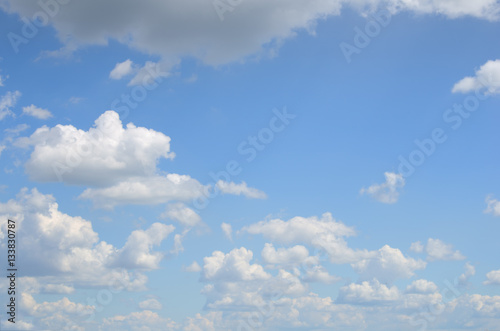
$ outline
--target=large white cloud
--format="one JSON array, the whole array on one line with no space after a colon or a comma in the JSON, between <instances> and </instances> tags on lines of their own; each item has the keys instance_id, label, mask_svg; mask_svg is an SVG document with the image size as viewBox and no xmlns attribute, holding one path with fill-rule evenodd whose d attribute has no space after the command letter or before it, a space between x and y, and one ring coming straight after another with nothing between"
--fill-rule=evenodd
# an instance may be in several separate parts
<instances>
[{"instance_id":1,"label":"large white cloud","mask_svg":"<svg viewBox=\"0 0 500 331\"><path fill-rule=\"evenodd\" d=\"M274 54L274 48L285 40L295 35L298 30L312 30L319 19L340 14L342 6L352 5L362 11L367 9L388 8L393 11L399 10L425 14L438 14L453 18L464 16L472 16L485 19L498 19L499 5L495 0L356 0L312 0L308 1L294 0L262 0L229 2L196 0L190 2L162 1L147 0L140 3L131 0L75 1L45 11L38 3L28 0L1 0L0 5L6 11L31 18L37 12L47 12L60 40L64 43L63 53L76 49L81 45L96 44L105 45L112 39L148 54L155 54L169 60L186 56L195 57L210 65L218 65L241 60L251 55L261 55L264 49L270 50L269 54ZM25 45L14 44L14 48L20 48Z\"/></svg>"},{"instance_id":2,"label":"large white cloud","mask_svg":"<svg viewBox=\"0 0 500 331\"><path fill-rule=\"evenodd\" d=\"M32 180L45 182L60 181L70 184L78 184L102 186L117 183L125 179L136 176L149 176L155 174L157 164L161 158L173 158L174 154L170 150L170 138L162 133L142 127L137 127L130 123L124 128L118 114L113 111L107 111L96 120L94 126L87 131L78 129L71 125L58 125L52 128L44 126L38 129L28 138L19 138L17 146L33 146L33 151L30 158L26 164L26 171Z\"/></svg>"},{"instance_id":3,"label":"large white cloud","mask_svg":"<svg viewBox=\"0 0 500 331\"><path fill-rule=\"evenodd\" d=\"M416 270L424 269L426 266L426 261L418 260L404 256L400 250L389 246L385 245L368 258L360 260L352 265L355 271L359 273L362 280L369 280L374 277L385 283L390 283L399 278L411 278Z\"/></svg>"},{"instance_id":4,"label":"large white cloud","mask_svg":"<svg viewBox=\"0 0 500 331\"><path fill-rule=\"evenodd\" d=\"M297 245L289 248L281 248L275 249L272 243L266 243L261 253L263 261L268 264L276 264L282 267L287 267L296 266L300 264L306 264L310 265L319 263L319 258L317 257L310 256L307 248L301 245Z\"/></svg>"},{"instance_id":5,"label":"large white cloud","mask_svg":"<svg viewBox=\"0 0 500 331\"><path fill-rule=\"evenodd\" d=\"M16 220L16 227L19 234L19 245L27 254L19 254L19 261L23 266L23 275L36 277L48 284L60 284L68 287L79 286L113 286L130 290L144 289L147 279L145 275L132 269L157 269L163 255L152 250L154 245L159 245L173 229L173 227L158 223L154 223L149 229L133 231L123 248L119 249L99 239L98 234L94 231L90 222L78 216L74 217L61 212L53 196L42 194L35 189L29 191L23 188L16 198L0 204L0 218L5 219L11 219ZM5 249L7 228L5 221L0 228L0 245ZM50 288L46 289L64 291L64 288Z\"/></svg>"}]
</instances>

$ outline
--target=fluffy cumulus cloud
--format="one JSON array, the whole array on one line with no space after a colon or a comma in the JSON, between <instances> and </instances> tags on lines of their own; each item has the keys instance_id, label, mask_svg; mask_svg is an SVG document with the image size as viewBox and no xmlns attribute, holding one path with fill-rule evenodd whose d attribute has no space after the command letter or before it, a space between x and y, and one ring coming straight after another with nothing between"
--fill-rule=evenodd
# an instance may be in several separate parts
<instances>
[{"instance_id":1,"label":"fluffy cumulus cloud","mask_svg":"<svg viewBox=\"0 0 500 331\"><path fill-rule=\"evenodd\" d=\"M295 36L298 30L314 31L314 26L320 19L340 14L342 7L351 5L361 11L388 8L392 11L409 11L421 14L440 14L452 18L470 16L486 19L498 19L500 6L496 0L459 1L439 0L363 0L349 1L345 0L279 1L258 0L250 2L196 1L188 3L150 1L138 3L130 0L118 2L93 0L82 2L72 2L62 5L57 5L57 14L52 14L50 21L64 45L62 52L72 51L83 45L94 44L104 45L111 39L148 54L160 55L164 59L179 58L185 56L195 57L210 65L218 65L241 60L249 56L275 53L275 48L285 40ZM4 11L30 17L42 9L37 3L27 0L3 0L0 4ZM18 49L24 45L11 41L13 47Z\"/></svg>"},{"instance_id":2,"label":"fluffy cumulus cloud","mask_svg":"<svg viewBox=\"0 0 500 331\"><path fill-rule=\"evenodd\" d=\"M114 263L132 269L156 269L163 257L162 253L152 251L153 246L159 246L168 235L173 232L175 228L171 225L167 225L159 223L153 223L149 229L145 230L137 230L133 231L122 249L118 250Z\"/></svg>"},{"instance_id":3,"label":"fluffy cumulus cloud","mask_svg":"<svg viewBox=\"0 0 500 331\"><path fill-rule=\"evenodd\" d=\"M31 116L40 119L47 119L53 116L51 112L49 110L38 107L32 104L32 105L24 107L23 108L23 114Z\"/></svg>"},{"instance_id":4,"label":"fluffy cumulus cloud","mask_svg":"<svg viewBox=\"0 0 500 331\"><path fill-rule=\"evenodd\" d=\"M394 286L390 287L380 283L377 279L372 281L365 281L360 284L355 284L353 283L340 288L338 298L338 302L356 304L371 304L389 302L397 300L401 297L398 288Z\"/></svg>"},{"instance_id":5,"label":"fluffy cumulus cloud","mask_svg":"<svg viewBox=\"0 0 500 331\"><path fill-rule=\"evenodd\" d=\"M193 210L182 203L174 203L167 205L165 212L161 214L161 217L170 219L174 220L178 222L182 225L186 227L193 227L197 225L201 224L201 217Z\"/></svg>"},{"instance_id":6,"label":"fluffy cumulus cloud","mask_svg":"<svg viewBox=\"0 0 500 331\"><path fill-rule=\"evenodd\" d=\"M212 280L212 279L232 281L241 280L267 279L271 276L264 271L263 267L257 264L250 264L250 262L253 258L253 252L243 247L242 248L233 250L227 254L220 251L213 252L212 256L204 258L203 277L207 280Z\"/></svg>"},{"instance_id":7,"label":"fluffy cumulus cloud","mask_svg":"<svg viewBox=\"0 0 500 331\"><path fill-rule=\"evenodd\" d=\"M483 284L488 285L500 285L500 270L495 270L488 272L486 275L487 280L484 281Z\"/></svg>"},{"instance_id":8,"label":"fluffy cumulus cloud","mask_svg":"<svg viewBox=\"0 0 500 331\"><path fill-rule=\"evenodd\" d=\"M486 213L491 214L495 216L500 216L500 201L496 199L491 196L489 196L486 198L487 208L483 211Z\"/></svg>"},{"instance_id":9,"label":"fluffy cumulus cloud","mask_svg":"<svg viewBox=\"0 0 500 331\"><path fill-rule=\"evenodd\" d=\"M436 284L430 281L423 279L418 279L420 280L416 280L409 285L407 286L406 291L408 293L432 293L437 292L438 288Z\"/></svg>"},{"instance_id":10,"label":"fluffy cumulus cloud","mask_svg":"<svg viewBox=\"0 0 500 331\"><path fill-rule=\"evenodd\" d=\"M174 155L170 150L170 138L162 133L142 127L137 127L131 123L123 126L118 114L113 111L107 111L96 120L94 126L87 131L78 129L71 125L58 125L52 128L44 126L38 129L29 137L20 138L17 142L18 146L34 147L30 158L26 164L26 171L32 180L45 182L60 181L70 184L99 185L114 184L131 177L153 175L156 171L156 166L160 158L172 159Z\"/></svg>"},{"instance_id":11,"label":"fluffy cumulus cloud","mask_svg":"<svg viewBox=\"0 0 500 331\"><path fill-rule=\"evenodd\" d=\"M190 176L172 173L162 173L158 167L160 159L172 159L176 156L170 149L170 137L160 132L142 127L138 127L131 123L124 126L116 112L110 110L102 114L95 122L94 126L85 131L70 125L57 125L51 128L44 126L36 130L31 136L18 138L13 142L17 147L32 148L31 156L25 165L25 169L31 180L46 182L62 182L67 184L91 186L83 191L79 198L91 200L97 208L111 209L118 205L133 204L159 204L177 201L191 201L209 193L214 187L202 184ZM201 223L199 216L189 208L180 204L171 204L163 215L180 222L187 226L193 226ZM225 194L243 195L252 198L265 198L265 193L247 186L245 182L240 184L219 182L217 187Z\"/></svg>"},{"instance_id":12,"label":"fluffy cumulus cloud","mask_svg":"<svg viewBox=\"0 0 500 331\"><path fill-rule=\"evenodd\" d=\"M159 252L154 252L152 248L159 245L174 228L157 222L146 230L135 230L129 237L126 244L120 249L100 240L97 233L93 230L91 222L77 216L75 217L62 213L52 196L43 194L34 189L30 191L23 189L16 198L0 204L0 216L4 219L16 219L18 231L24 235L19 238L19 245L31 253L19 256L19 263L23 264L23 273L27 276L38 277L48 284L60 284L60 287L50 286L45 288L45 292L69 292L73 286L115 286L131 290L144 289L147 278L143 273L132 269L140 269L145 270L157 268L162 256ZM5 222L0 229L1 246L5 248L7 228Z\"/></svg>"},{"instance_id":13,"label":"fluffy cumulus cloud","mask_svg":"<svg viewBox=\"0 0 500 331\"><path fill-rule=\"evenodd\" d=\"M175 200L181 200L186 201L191 200L202 195L204 186L194 179L187 175L167 174L166 176L134 177L124 180L114 185L103 188L87 188L80 196L81 199L87 199L92 200L95 206L100 208L111 209L117 205L136 204L140 204L145 205L166 203Z\"/></svg>"},{"instance_id":14,"label":"fluffy cumulus cloud","mask_svg":"<svg viewBox=\"0 0 500 331\"><path fill-rule=\"evenodd\" d=\"M426 250L428 261L434 261L438 260L445 261L462 260L466 258L458 250L454 250L453 245L445 243L439 239L429 238L425 247L425 252Z\"/></svg>"},{"instance_id":15,"label":"fluffy cumulus cloud","mask_svg":"<svg viewBox=\"0 0 500 331\"><path fill-rule=\"evenodd\" d=\"M467 93L473 91L485 90L488 93L492 94L496 94L500 93L500 60L490 60L480 67L476 72L474 76L465 77L454 85L452 92L457 93Z\"/></svg>"},{"instance_id":16,"label":"fluffy cumulus cloud","mask_svg":"<svg viewBox=\"0 0 500 331\"><path fill-rule=\"evenodd\" d=\"M404 256L400 250L389 246L385 245L369 257L361 260L352 265L355 271L360 274L361 279L368 280L374 277L384 283L390 283L399 278L409 278L413 276L416 270L420 270L426 268L426 261L418 260Z\"/></svg>"},{"instance_id":17,"label":"fluffy cumulus cloud","mask_svg":"<svg viewBox=\"0 0 500 331\"><path fill-rule=\"evenodd\" d=\"M388 204L392 204L398 201L401 189L405 186L405 180L401 174L386 172L384 174L386 181L381 184L375 184L367 188L362 188L360 191L361 194L367 194L371 196L376 200L380 202Z\"/></svg>"},{"instance_id":18,"label":"fluffy cumulus cloud","mask_svg":"<svg viewBox=\"0 0 500 331\"><path fill-rule=\"evenodd\" d=\"M227 182L220 180L215 185L216 189L220 190L221 194L225 194L242 195L248 198L257 199L264 199L268 196L263 192L259 190L254 188L248 187L246 183L244 182L237 184L233 182Z\"/></svg>"},{"instance_id":19,"label":"fluffy cumulus cloud","mask_svg":"<svg viewBox=\"0 0 500 331\"><path fill-rule=\"evenodd\" d=\"M2 120L7 116L14 116L14 114L11 109L16 105L17 101L21 95L22 94L18 91L13 91L15 92L8 92L0 98L0 120Z\"/></svg>"},{"instance_id":20,"label":"fluffy cumulus cloud","mask_svg":"<svg viewBox=\"0 0 500 331\"><path fill-rule=\"evenodd\" d=\"M365 250L354 250L348 246L345 237L354 236L355 232L353 228L347 226L341 222L334 220L330 213L325 213L319 218L314 216L309 218L299 217L295 217L287 221L279 219L265 220L242 228L241 232L252 234L260 234L274 242L285 244L304 244L309 245L329 255L331 261L335 263L347 263L356 262L365 257L369 257L373 254Z\"/></svg>"},{"instance_id":21,"label":"fluffy cumulus cloud","mask_svg":"<svg viewBox=\"0 0 500 331\"><path fill-rule=\"evenodd\" d=\"M297 245L289 248L281 248L275 249L272 243L267 243L263 249L261 253L262 259L264 263L270 264L274 264L282 266L294 266L302 264L319 264L319 258L315 257L309 256L309 252L307 248L301 245Z\"/></svg>"}]
</instances>

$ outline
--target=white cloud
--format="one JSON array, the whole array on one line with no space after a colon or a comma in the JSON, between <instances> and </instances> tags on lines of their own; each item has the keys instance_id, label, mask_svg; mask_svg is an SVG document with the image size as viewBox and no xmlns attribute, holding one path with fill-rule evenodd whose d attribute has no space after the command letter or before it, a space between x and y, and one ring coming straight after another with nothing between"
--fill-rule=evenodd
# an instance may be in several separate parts
<instances>
[{"instance_id":1,"label":"white cloud","mask_svg":"<svg viewBox=\"0 0 500 331\"><path fill-rule=\"evenodd\" d=\"M159 252L152 252L153 246L159 246L168 235L173 232L175 228L171 225L167 225L159 223L153 223L148 230L136 230L131 233L124 247L117 252L114 262L116 264L131 269L137 268L150 269L157 269L163 257L163 254Z\"/></svg>"},{"instance_id":2,"label":"white cloud","mask_svg":"<svg viewBox=\"0 0 500 331\"><path fill-rule=\"evenodd\" d=\"M158 313L147 310L139 312L133 312L127 315L118 315L104 319L101 328L103 330L131 330L135 331L164 330L173 330L178 328L177 324L169 318L163 318Z\"/></svg>"},{"instance_id":3,"label":"white cloud","mask_svg":"<svg viewBox=\"0 0 500 331\"><path fill-rule=\"evenodd\" d=\"M14 107L21 94L19 91L11 92L10 91L3 95L0 99L0 120L2 120L7 116L14 116L14 114L10 108Z\"/></svg>"},{"instance_id":4,"label":"white cloud","mask_svg":"<svg viewBox=\"0 0 500 331\"><path fill-rule=\"evenodd\" d=\"M0 145L0 157L3 151L4 149L5 151L6 146L2 145Z\"/></svg>"},{"instance_id":5,"label":"white cloud","mask_svg":"<svg viewBox=\"0 0 500 331\"><path fill-rule=\"evenodd\" d=\"M93 314L95 310L94 306L80 304L70 301L68 298L64 297L58 301L37 303L33 296L30 294L25 292L20 294L20 305L27 314L35 318L37 327L33 329L68 330L85 330L79 326L85 323L86 317Z\"/></svg>"},{"instance_id":6,"label":"white cloud","mask_svg":"<svg viewBox=\"0 0 500 331\"><path fill-rule=\"evenodd\" d=\"M402 175L394 173L389 172L385 172L384 175L386 179L385 183L379 184L375 184L367 188L362 188L360 191L361 194L367 194L371 196L378 201L384 203L388 204L392 204L398 201L400 193L399 191L405 186L405 181Z\"/></svg>"},{"instance_id":7,"label":"white cloud","mask_svg":"<svg viewBox=\"0 0 500 331\"><path fill-rule=\"evenodd\" d=\"M421 293L419 294L432 293L438 291L438 289L437 285L433 282L423 279L413 281L410 285L408 285L406 289L406 293Z\"/></svg>"},{"instance_id":8,"label":"white cloud","mask_svg":"<svg viewBox=\"0 0 500 331\"><path fill-rule=\"evenodd\" d=\"M123 181L115 185L104 188L87 188L78 198L92 200L95 206L99 208L111 209L117 205L138 204L145 205L166 203L175 200L181 200L185 201L195 199L203 194L204 186L194 179L187 175L169 174L165 176L139 177L134 177Z\"/></svg>"},{"instance_id":9,"label":"white cloud","mask_svg":"<svg viewBox=\"0 0 500 331\"><path fill-rule=\"evenodd\" d=\"M161 310L162 308L162 304L157 300L153 298L139 302L139 308L146 310Z\"/></svg>"},{"instance_id":10,"label":"white cloud","mask_svg":"<svg viewBox=\"0 0 500 331\"><path fill-rule=\"evenodd\" d=\"M309 256L309 252L307 248L301 245L297 245L289 248L281 248L275 249L272 243L266 243L261 253L262 258L264 263L271 264L275 264L286 267L295 266L301 264L308 264L310 265L319 263L319 259L316 257Z\"/></svg>"},{"instance_id":11,"label":"white cloud","mask_svg":"<svg viewBox=\"0 0 500 331\"><path fill-rule=\"evenodd\" d=\"M133 62L129 59L126 60L120 63L117 63L111 72L110 71L109 77L112 79L118 80L122 78L127 75L131 74L133 71Z\"/></svg>"},{"instance_id":12,"label":"white cloud","mask_svg":"<svg viewBox=\"0 0 500 331\"><path fill-rule=\"evenodd\" d=\"M186 227L193 227L197 225L201 224L201 217L193 210L188 207L184 204L179 202L180 203L174 203L167 205L165 212L161 214L161 218L168 218L176 221Z\"/></svg>"},{"instance_id":13,"label":"white cloud","mask_svg":"<svg viewBox=\"0 0 500 331\"><path fill-rule=\"evenodd\" d=\"M461 80L455 84L452 90L453 93L467 93L476 90L485 90L491 94L496 94L500 93L500 60L490 60L480 67L478 71L477 69L474 77L466 77Z\"/></svg>"},{"instance_id":14,"label":"white cloud","mask_svg":"<svg viewBox=\"0 0 500 331\"><path fill-rule=\"evenodd\" d=\"M119 249L99 239L98 234L94 231L90 222L78 216L74 217L63 213L58 209L58 205L52 195L43 195L35 189L29 191L23 188L16 198L0 204L0 217L4 219L15 219L18 230L25 234L19 238L19 244L32 253L22 255L19 262L23 264L23 274L27 276L34 276L48 284L61 284L60 287L48 286L45 290L63 292L71 291L70 287L85 286L108 286L112 283L114 287L130 290L144 289L147 277L140 272L127 270L132 268L151 269L157 268L161 258L161 253L152 251L152 246L159 244L174 227L158 223L154 224L147 230L137 230L132 232L123 248ZM6 231L6 221L0 228L0 244L5 245Z\"/></svg>"},{"instance_id":15,"label":"white cloud","mask_svg":"<svg viewBox=\"0 0 500 331\"><path fill-rule=\"evenodd\" d=\"M137 70L136 75L129 81L128 86L141 85L149 89L155 87L157 83L161 82L162 79L170 76L171 68L175 66L179 61L164 61L166 60L156 63L151 61L147 61L143 67Z\"/></svg>"},{"instance_id":16,"label":"white cloud","mask_svg":"<svg viewBox=\"0 0 500 331\"><path fill-rule=\"evenodd\" d=\"M221 224L221 228L223 232L227 239L228 238L231 242L232 240L232 228L231 224L225 223L224 222Z\"/></svg>"},{"instance_id":17,"label":"white cloud","mask_svg":"<svg viewBox=\"0 0 500 331\"><path fill-rule=\"evenodd\" d=\"M340 277L334 276L335 275L330 275L326 269L322 266L320 265L316 265L311 268L307 268L306 273L302 279L306 282L317 282L326 284L330 284L336 282L340 280Z\"/></svg>"},{"instance_id":18,"label":"white cloud","mask_svg":"<svg viewBox=\"0 0 500 331\"><path fill-rule=\"evenodd\" d=\"M467 283L471 277L475 275L476 272L475 267L468 262L467 262L465 266L465 272L459 276L458 281L459 281L459 285L463 286L467 285Z\"/></svg>"},{"instance_id":19,"label":"white cloud","mask_svg":"<svg viewBox=\"0 0 500 331\"><path fill-rule=\"evenodd\" d=\"M375 279L371 281L365 281L360 284L351 283L351 284L341 287L339 291L339 295L337 301L341 303L360 304L384 304L384 302L392 302L400 299L400 293L396 286L389 287L379 282L379 281Z\"/></svg>"},{"instance_id":20,"label":"white cloud","mask_svg":"<svg viewBox=\"0 0 500 331\"><path fill-rule=\"evenodd\" d=\"M70 125L58 125L52 128L44 126L38 129L29 137L17 138L15 145L21 147L34 147L30 157L25 166L26 171L32 180L45 182L58 181L71 184L94 186L86 189L78 198L92 200L96 207L111 209L116 205L127 204L158 204L176 200L185 201L200 197L208 188L189 176L176 174L160 174L157 164L161 158L170 159L176 155L170 151L170 138L162 133L142 127L137 127L130 123L124 128L117 113L113 111L107 111L95 121L95 126L87 131L80 130Z\"/></svg>"},{"instance_id":21,"label":"white cloud","mask_svg":"<svg viewBox=\"0 0 500 331\"><path fill-rule=\"evenodd\" d=\"M488 272L486 275L487 280L482 283L485 285L500 285L500 270L495 270Z\"/></svg>"},{"instance_id":22,"label":"white cloud","mask_svg":"<svg viewBox=\"0 0 500 331\"><path fill-rule=\"evenodd\" d=\"M321 218L315 217L303 218L305 217L295 217L287 221L277 219L262 221L242 228L241 231L253 234L260 234L274 242L285 244L307 244L324 251L329 255L331 263L352 263L368 257L374 254L365 250L361 251L349 248L344 238L355 235L354 229L343 224L342 222L334 220L330 213L324 213Z\"/></svg>"},{"instance_id":23,"label":"white cloud","mask_svg":"<svg viewBox=\"0 0 500 331\"><path fill-rule=\"evenodd\" d=\"M189 272L200 272L202 269L199 264L195 261L193 261L193 263L187 267L184 268L184 271Z\"/></svg>"},{"instance_id":24,"label":"white cloud","mask_svg":"<svg viewBox=\"0 0 500 331\"><path fill-rule=\"evenodd\" d=\"M424 245L419 241L412 243L410 247L410 250L416 253L422 253L424 249Z\"/></svg>"},{"instance_id":25,"label":"white cloud","mask_svg":"<svg viewBox=\"0 0 500 331\"><path fill-rule=\"evenodd\" d=\"M447 244L442 241L438 239L429 238L426 245L425 249L428 256L428 260L431 261L441 260L442 261L462 260L466 258L457 250L456 252L451 244Z\"/></svg>"},{"instance_id":26,"label":"white cloud","mask_svg":"<svg viewBox=\"0 0 500 331\"><path fill-rule=\"evenodd\" d=\"M226 254L220 251L216 251L212 253L212 256L204 258L203 275L204 279L209 280L213 279L230 281L266 279L272 277L264 271L263 267L257 264L249 264L253 257L253 252L243 247L239 249L234 249Z\"/></svg>"},{"instance_id":27,"label":"white cloud","mask_svg":"<svg viewBox=\"0 0 500 331\"><path fill-rule=\"evenodd\" d=\"M32 104L32 105L24 107L23 108L23 114L24 114L40 119L47 119L53 116L51 112L49 110L37 107L36 106Z\"/></svg>"},{"instance_id":28,"label":"white cloud","mask_svg":"<svg viewBox=\"0 0 500 331\"><path fill-rule=\"evenodd\" d=\"M484 211L484 213L492 214L492 215L496 216L500 216L500 201L496 199L491 196L488 196L486 199L487 207Z\"/></svg>"},{"instance_id":29,"label":"white cloud","mask_svg":"<svg viewBox=\"0 0 500 331\"><path fill-rule=\"evenodd\" d=\"M219 189L222 194L243 195L248 198L257 199L264 199L268 196L263 192L259 190L254 188L248 187L246 183L244 182L237 184L233 182L227 182L220 180L216 184L216 188Z\"/></svg>"},{"instance_id":30,"label":"white cloud","mask_svg":"<svg viewBox=\"0 0 500 331\"><path fill-rule=\"evenodd\" d=\"M353 269L360 274L362 280L369 280L373 278L376 278L384 283L391 283L397 279L402 278L411 278L416 270L420 270L425 268L427 263L421 259L417 260L404 256L400 250L389 246L385 245L369 257L352 264Z\"/></svg>"},{"instance_id":31,"label":"white cloud","mask_svg":"<svg viewBox=\"0 0 500 331\"><path fill-rule=\"evenodd\" d=\"M52 128L44 126L38 129L28 138L19 138L17 146L33 146L34 148L30 158L26 164L26 171L32 180L47 182L60 180L69 184L98 185L114 184L122 180L136 176L146 176L155 174L157 164L160 158L173 158L175 154L170 152L170 138L162 133L136 126L130 123L124 128L118 114L113 111L107 111L95 121L95 126L87 131L80 130L71 125L58 125Z\"/></svg>"}]
</instances>

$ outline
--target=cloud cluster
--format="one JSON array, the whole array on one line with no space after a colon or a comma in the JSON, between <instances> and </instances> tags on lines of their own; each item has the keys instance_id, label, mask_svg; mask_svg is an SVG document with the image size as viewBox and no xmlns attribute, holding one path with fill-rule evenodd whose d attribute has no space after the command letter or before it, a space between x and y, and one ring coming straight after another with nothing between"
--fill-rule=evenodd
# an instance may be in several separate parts
<instances>
[{"instance_id":1,"label":"cloud cluster","mask_svg":"<svg viewBox=\"0 0 500 331\"><path fill-rule=\"evenodd\" d=\"M108 286L115 282L122 288L130 290L144 289L147 278L143 273L134 270L149 270L158 268L163 254L153 251L153 246L159 246L173 230L173 226L154 222L147 230L137 230L131 233L125 245L121 248L117 248L104 241L99 240L98 234L94 231L90 222L78 216L74 217L61 212L54 198L50 195L44 195L34 188L30 191L23 189L16 198L0 204L0 216L4 219L15 219L18 232L23 234L19 236L19 245L26 252L31 253L19 255L19 263L23 263L23 275L38 277L50 284L60 284L62 287L48 286L45 291L70 291L73 286L92 286L97 287ZM1 246L5 249L7 233L6 221L0 229Z\"/></svg>"},{"instance_id":2,"label":"cloud cluster","mask_svg":"<svg viewBox=\"0 0 500 331\"><path fill-rule=\"evenodd\" d=\"M132 122L124 126L116 112L110 110L102 114L95 122L94 126L85 131L70 125L57 125L51 128L44 126L36 130L31 136L18 138L15 142L15 146L34 149L25 165L25 169L31 180L43 182L62 182L66 184L91 186L84 190L78 198L91 200L97 208L111 209L118 205L138 204L142 205L167 203L174 201L191 201L204 195L210 194L211 190L217 189L226 194L243 195L250 198L266 198L265 193L254 188L248 187L244 181L240 184L219 181L215 187L204 185L188 175L170 173L164 174L158 168L158 164L161 159L172 159L176 156L170 149L170 137L160 132L142 127L137 127ZM172 204L163 215L185 223L201 223L194 211L189 212L186 208Z\"/></svg>"}]
</instances>

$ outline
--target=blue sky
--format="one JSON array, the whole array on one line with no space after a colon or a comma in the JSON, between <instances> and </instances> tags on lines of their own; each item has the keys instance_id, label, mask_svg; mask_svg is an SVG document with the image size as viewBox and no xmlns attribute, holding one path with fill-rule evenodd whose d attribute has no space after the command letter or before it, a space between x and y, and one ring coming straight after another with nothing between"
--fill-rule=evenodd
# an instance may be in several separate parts
<instances>
[{"instance_id":1,"label":"blue sky","mask_svg":"<svg viewBox=\"0 0 500 331\"><path fill-rule=\"evenodd\" d=\"M2 312L1 329L49 330L494 330L500 321L500 266L497 258L500 209L499 157L492 150L499 139L500 47L498 40L500 5L497 0L465 1L425 0L413 1L196 1L189 5L180 2L46 1L0 1L0 135L1 186L0 197L0 242L6 270L7 219L16 220L18 273L15 324ZM0 285L2 302L9 300L5 278Z\"/></svg>"}]
</instances>

